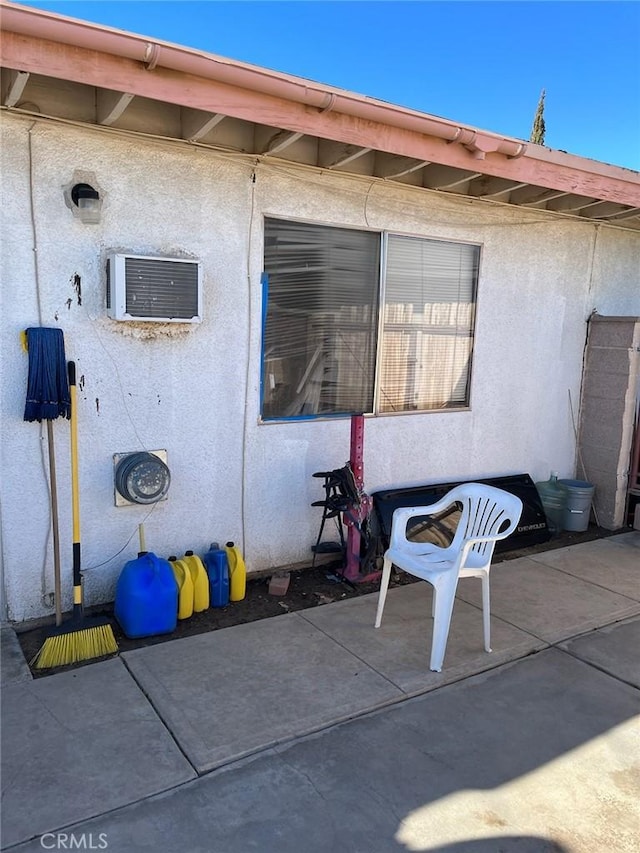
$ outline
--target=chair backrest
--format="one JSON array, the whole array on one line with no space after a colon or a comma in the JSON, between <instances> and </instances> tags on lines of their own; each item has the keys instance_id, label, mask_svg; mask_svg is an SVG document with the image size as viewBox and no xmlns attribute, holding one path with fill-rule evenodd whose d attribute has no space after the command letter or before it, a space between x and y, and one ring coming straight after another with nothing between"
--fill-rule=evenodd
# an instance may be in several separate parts
<instances>
[{"instance_id":1,"label":"chair backrest","mask_svg":"<svg viewBox=\"0 0 640 853\"><path fill-rule=\"evenodd\" d=\"M519 497L496 487L480 483L464 483L454 487L436 503L427 506L398 508L394 511L390 547L418 555L424 551L425 543L407 533L407 525L411 520L432 515L437 519L444 516L445 523L444 534L451 528L452 509L460 506L460 513L450 544L441 543L449 553L454 552L461 556L469 550L477 554L485 564L490 562L496 542L507 537L515 530L521 516L523 505ZM483 540L466 547L467 541L475 539Z\"/></svg>"},{"instance_id":2,"label":"chair backrest","mask_svg":"<svg viewBox=\"0 0 640 853\"><path fill-rule=\"evenodd\" d=\"M443 500L462 504L462 511L452 544L452 548L462 548L464 542L470 539L482 538L484 540L473 545L472 550L490 559L496 542L509 536L516 528L522 513L523 503L517 496L498 488L480 483L464 483L451 490Z\"/></svg>"}]
</instances>

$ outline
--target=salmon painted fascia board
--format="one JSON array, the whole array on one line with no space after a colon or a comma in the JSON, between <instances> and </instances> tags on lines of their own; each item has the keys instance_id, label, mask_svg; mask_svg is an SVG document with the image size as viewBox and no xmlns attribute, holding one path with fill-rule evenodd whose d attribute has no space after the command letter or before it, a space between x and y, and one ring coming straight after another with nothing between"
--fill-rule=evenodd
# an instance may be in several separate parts
<instances>
[{"instance_id":1,"label":"salmon painted fascia board","mask_svg":"<svg viewBox=\"0 0 640 853\"><path fill-rule=\"evenodd\" d=\"M208 53L83 21L7 2L0 2L3 30L68 45L132 59L142 63L149 69L160 67L204 77L292 100L323 110L333 109L338 99L348 100L357 114L374 109L419 122L422 132L431 125L431 129L444 133L448 139L458 139L462 132L469 138L482 134L483 140L492 140L493 146L502 145L505 149L504 153L514 154L523 144L521 140L515 140L475 128L462 126L458 123L327 85Z\"/></svg>"},{"instance_id":2,"label":"salmon painted fascia board","mask_svg":"<svg viewBox=\"0 0 640 853\"><path fill-rule=\"evenodd\" d=\"M640 173L531 145L520 151L524 144L400 108L334 90L309 89L302 80L282 76L282 81L325 96L338 92L339 99L322 107L266 93L227 82L169 69L157 64L151 70L141 57L153 54L148 41L109 30L107 37L122 37L144 51L137 60L5 30L0 47L3 65L10 68L116 90L316 136L512 180L635 206L640 206ZM198 66L217 73L208 56L196 54ZM259 73L255 68L229 62L225 67L255 75ZM99 41L106 32L92 25L90 34ZM447 138L429 135L424 129L447 134ZM168 47L172 49L191 58L194 52ZM388 118L391 123L371 119L372 115ZM7 6L2 3L4 27ZM511 156L504 156L500 151L511 152ZM445 127L435 126L442 121Z\"/></svg>"},{"instance_id":3,"label":"salmon painted fascia board","mask_svg":"<svg viewBox=\"0 0 640 853\"><path fill-rule=\"evenodd\" d=\"M190 48L17 4L0 0L3 31L13 32L132 59L142 63L148 68L163 67L253 89L326 110L332 109L339 98L350 103L352 109L346 111L362 117L370 117L369 110L385 111L388 119L382 123L394 123L391 118L402 119L404 128L428 132L430 128L436 135L465 144L474 135L482 143L510 156L526 155L549 162L575 166L575 161L581 161L583 169L591 169L615 177L618 172L638 174L632 170L526 142L526 152L518 152L524 141L507 137L366 96L291 75Z\"/></svg>"}]
</instances>

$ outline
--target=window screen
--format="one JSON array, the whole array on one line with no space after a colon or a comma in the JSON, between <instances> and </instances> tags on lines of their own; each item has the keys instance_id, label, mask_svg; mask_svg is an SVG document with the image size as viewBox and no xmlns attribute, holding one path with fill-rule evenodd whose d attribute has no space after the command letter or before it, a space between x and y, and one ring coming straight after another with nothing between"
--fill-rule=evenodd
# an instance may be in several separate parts
<instances>
[{"instance_id":1,"label":"window screen","mask_svg":"<svg viewBox=\"0 0 640 853\"><path fill-rule=\"evenodd\" d=\"M265 271L267 275L267 305L264 328L263 353L263 417L269 419L343 413L373 412L373 400L378 313L380 234L294 222L267 219L265 225Z\"/></svg>"}]
</instances>

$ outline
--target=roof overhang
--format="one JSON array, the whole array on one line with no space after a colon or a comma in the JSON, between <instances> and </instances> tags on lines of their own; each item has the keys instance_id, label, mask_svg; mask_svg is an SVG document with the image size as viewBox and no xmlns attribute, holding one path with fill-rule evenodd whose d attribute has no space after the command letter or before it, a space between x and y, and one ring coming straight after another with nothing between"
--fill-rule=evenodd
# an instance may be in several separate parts
<instances>
[{"instance_id":1,"label":"roof overhang","mask_svg":"<svg viewBox=\"0 0 640 853\"><path fill-rule=\"evenodd\" d=\"M349 172L450 193L581 217L640 230L640 173L506 137L320 84L209 54L2 1L2 39L0 45L2 73L2 104L4 109L140 133L157 135L267 158L279 158L339 172ZM152 111L153 121L144 120Z\"/></svg>"}]
</instances>

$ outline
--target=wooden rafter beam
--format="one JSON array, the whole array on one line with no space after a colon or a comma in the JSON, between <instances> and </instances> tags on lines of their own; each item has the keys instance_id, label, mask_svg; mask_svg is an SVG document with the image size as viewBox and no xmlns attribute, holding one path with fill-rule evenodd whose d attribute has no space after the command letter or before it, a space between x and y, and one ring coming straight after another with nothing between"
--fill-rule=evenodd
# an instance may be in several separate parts
<instances>
[{"instance_id":1,"label":"wooden rafter beam","mask_svg":"<svg viewBox=\"0 0 640 853\"><path fill-rule=\"evenodd\" d=\"M579 211L591 204L597 203L598 200L574 194L567 194L567 195L548 201L545 209L560 212L570 212Z\"/></svg>"},{"instance_id":2,"label":"wooden rafter beam","mask_svg":"<svg viewBox=\"0 0 640 853\"><path fill-rule=\"evenodd\" d=\"M301 132L296 132L281 130L271 137L265 146L257 153L271 155L277 154L299 140L304 134Z\"/></svg>"},{"instance_id":3,"label":"wooden rafter beam","mask_svg":"<svg viewBox=\"0 0 640 853\"><path fill-rule=\"evenodd\" d=\"M97 122L102 125L111 126L119 119L136 95L129 93L125 93L102 89L97 89Z\"/></svg>"},{"instance_id":4,"label":"wooden rafter beam","mask_svg":"<svg viewBox=\"0 0 640 853\"><path fill-rule=\"evenodd\" d=\"M321 139L319 149L318 164L321 168L334 169L344 166L369 153L373 148L345 144L329 140Z\"/></svg>"},{"instance_id":5,"label":"wooden rafter beam","mask_svg":"<svg viewBox=\"0 0 640 853\"><path fill-rule=\"evenodd\" d=\"M8 73L9 80L3 102L6 107L14 107L20 100L30 76L29 72L10 70Z\"/></svg>"},{"instance_id":6,"label":"wooden rafter beam","mask_svg":"<svg viewBox=\"0 0 640 853\"><path fill-rule=\"evenodd\" d=\"M579 205L581 206L572 209L579 210L582 215L585 210L589 211L591 208L599 206L602 202L597 199L591 199L586 203Z\"/></svg>"},{"instance_id":7,"label":"wooden rafter beam","mask_svg":"<svg viewBox=\"0 0 640 853\"><path fill-rule=\"evenodd\" d=\"M195 142L202 138L225 119L225 115L217 113L211 113L199 110L183 108L181 116L182 138Z\"/></svg>"},{"instance_id":8,"label":"wooden rafter beam","mask_svg":"<svg viewBox=\"0 0 640 853\"><path fill-rule=\"evenodd\" d=\"M528 185L525 183L512 181L512 180L482 175L472 181L467 192L467 194L482 198L493 199L500 199L510 196L513 191Z\"/></svg>"},{"instance_id":9,"label":"wooden rafter beam","mask_svg":"<svg viewBox=\"0 0 640 853\"><path fill-rule=\"evenodd\" d=\"M629 209L622 205L612 202L604 202L600 201L596 202L583 212L581 212L581 215L589 218L605 218L608 216L628 210Z\"/></svg>"},{"instance_id":10,"label":"wooden rafter beam","mask_svg":"<svg viewBox=\"0 0 640 853\"><path fill-rule=\"evenodd\" d=\"M473 179L479 177L481 173L442 166L433 164L425 168L423 180L423 186L434 189L444 190L457 188Z\"/></svg>"},{"instance_id":11,"label":"wooden rafter beam","mask_svg":"<svg viewBox=\"0 0 640 853\"><path fill-rule=\"evenodd\" d=\"M640 216L640 207L636 207L634 208L628 208L624 210L606 216L607 221L617 221Z\"/></svg>"},{"instance_id":12,"label":"wooden rafter beam","mask_svg":"<svg viewBox=\"0 0 640 853\"><path fill-rule=\"evenodd\" d=\"M429 165L431 161L421 160L416 160L413 158L395 156L378 152L376 159L376 168L375 173L377 177L388 179L396 179L407 175L417 171Z\"/></svg>"},{"instance_id":13,"label":"wooden rafter beam","mask_svg":"<svg viewBox=\"0 0 640 853\"><path fill-rule=\"evenodd\" d=\"M510 197L510 203L524 206L541 204L568 194L565 190L554 190L544 189L538 186L526 186L519 190L514 190Z\"/></svg>"}]
</instances>

